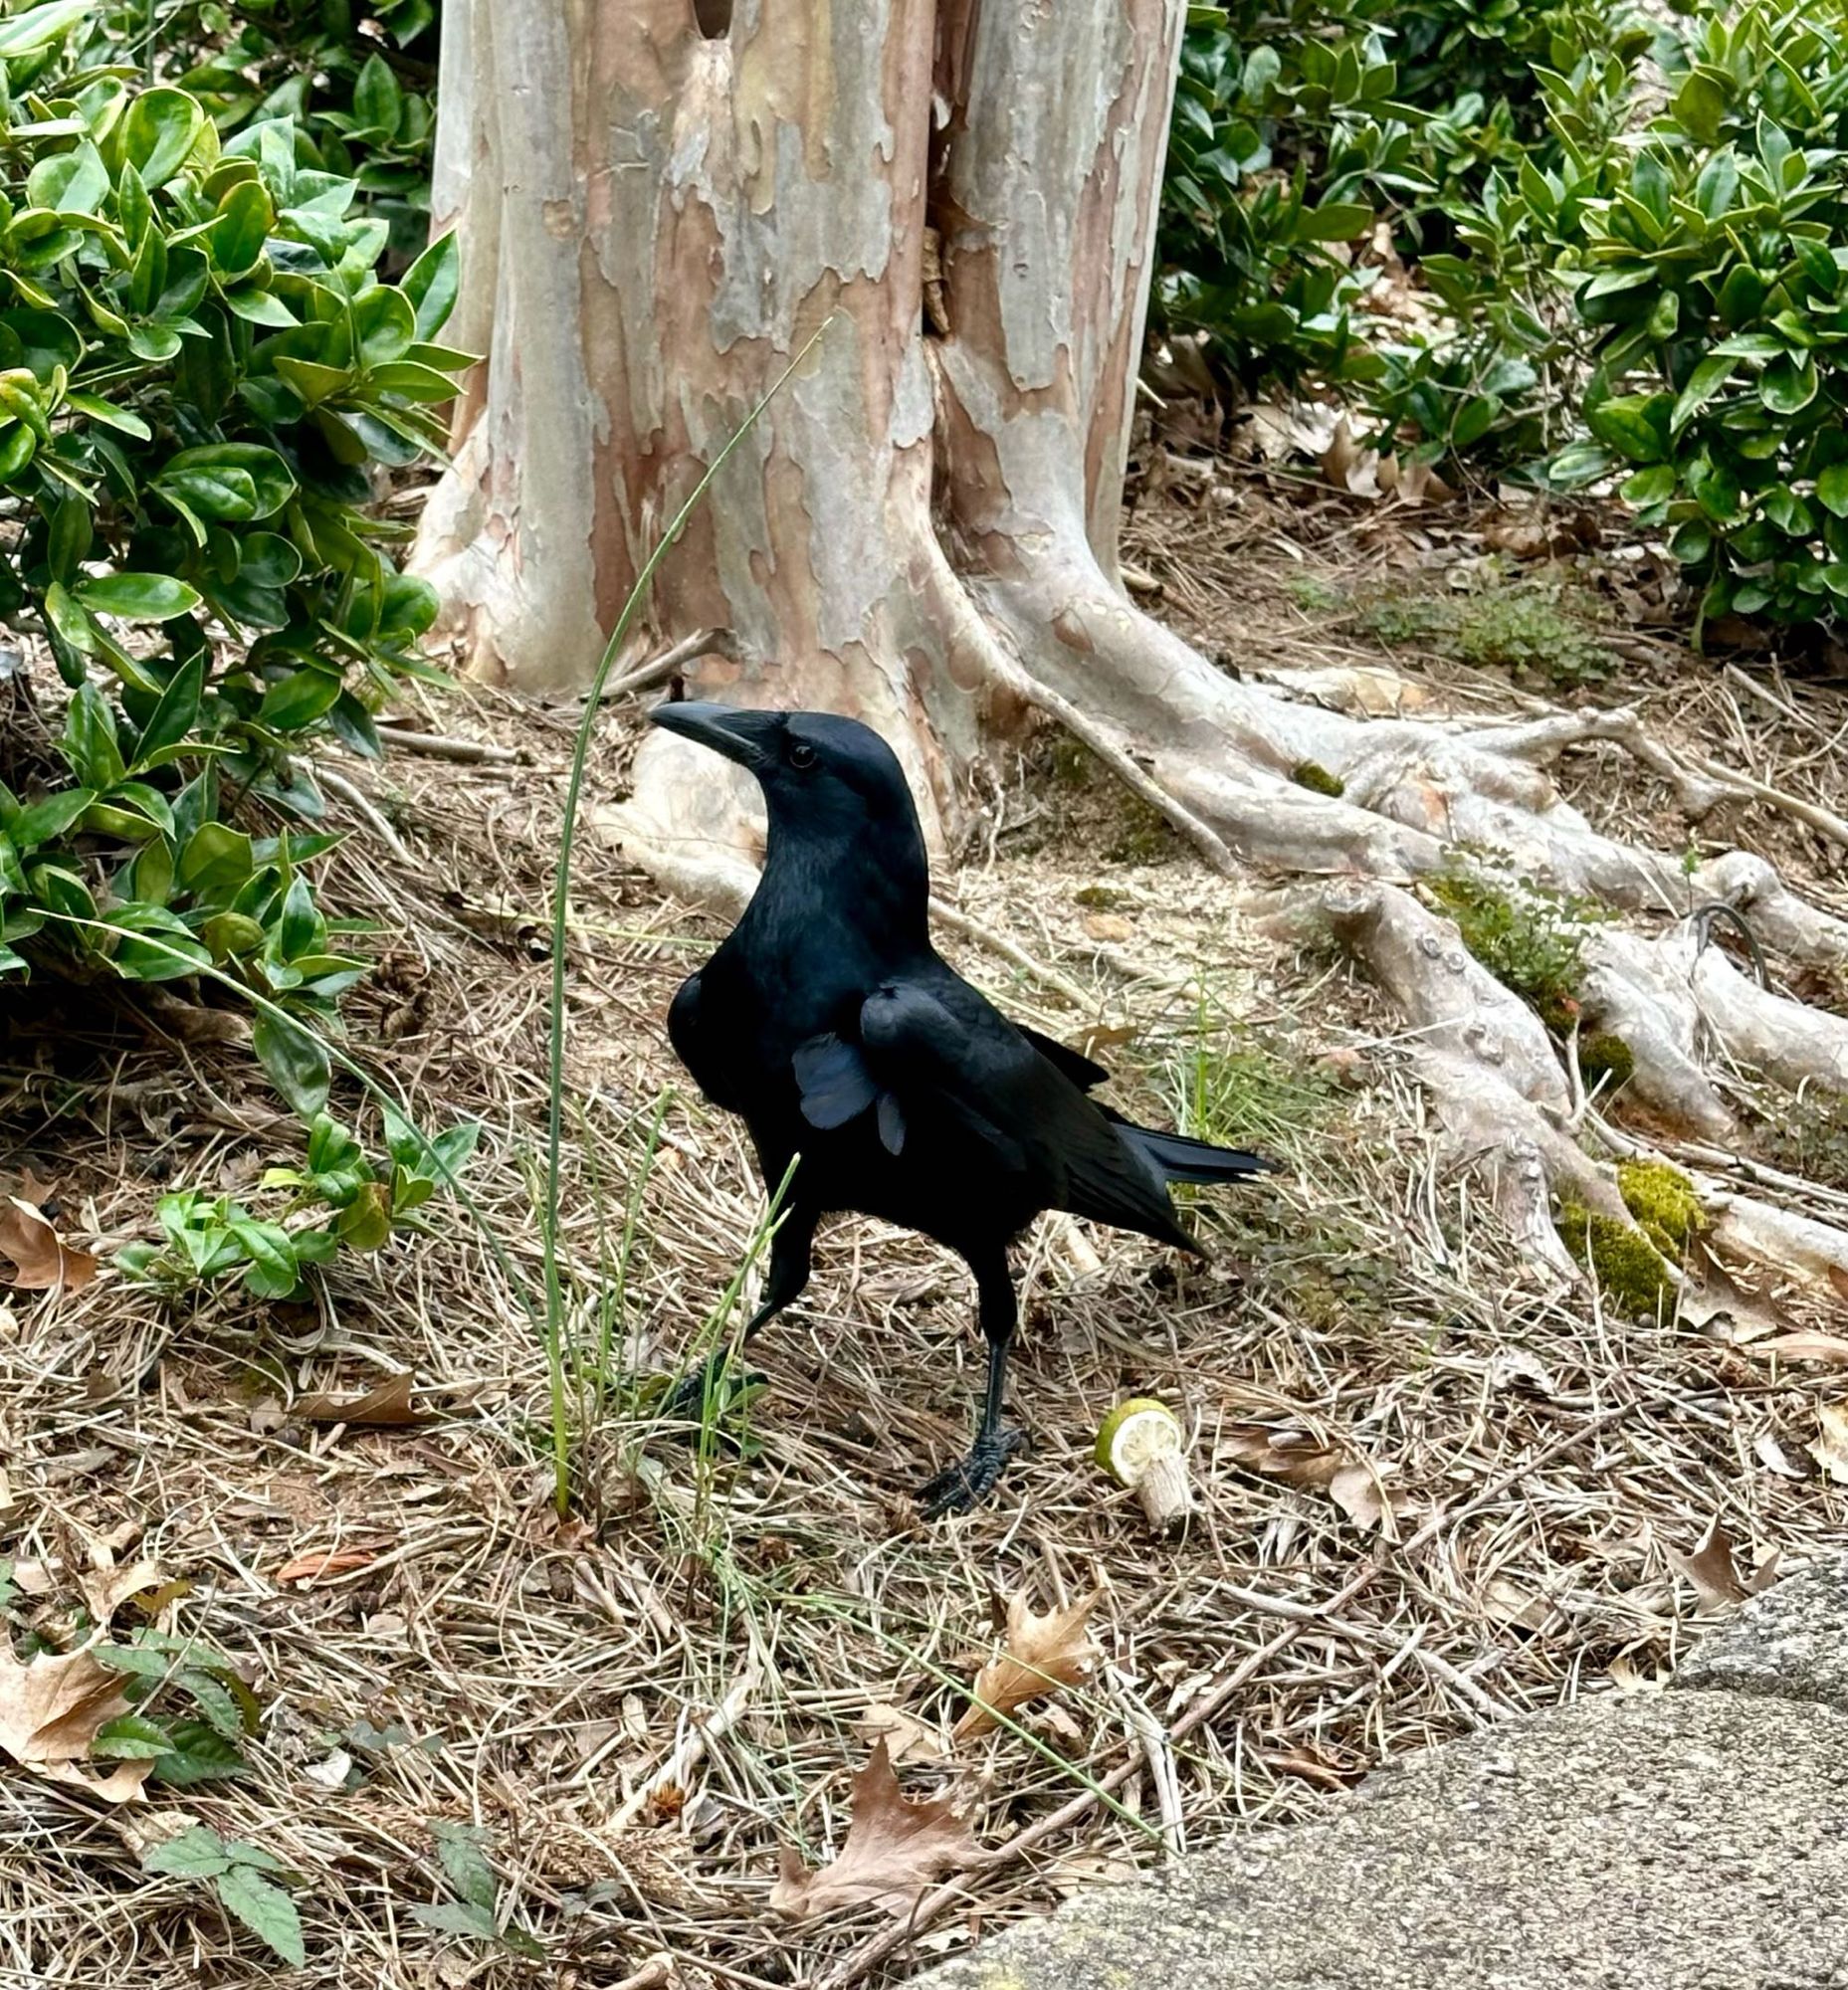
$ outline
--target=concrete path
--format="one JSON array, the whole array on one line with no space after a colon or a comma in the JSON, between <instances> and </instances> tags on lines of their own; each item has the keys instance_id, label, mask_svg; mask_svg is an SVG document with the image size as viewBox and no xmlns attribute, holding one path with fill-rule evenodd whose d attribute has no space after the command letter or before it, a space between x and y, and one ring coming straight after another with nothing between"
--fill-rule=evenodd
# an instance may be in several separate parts
<instances>
[{"instance_id":1,"label":"concrete path","mask_svg":"<svg viewBox=\"0 0 1848 1990\"><path fill-rule=\"evenodd\" d=\"M1146 1884L1095 1890L917 1979L918 1990L1848 1990L1848 1559L1779 1582L1692 1654L1671 1692L1622 1699L1598 1694L1572 1707L1502 1723L1381 1773L1308 1823L1250 1834Z\"/></svg>"}]
</instances>

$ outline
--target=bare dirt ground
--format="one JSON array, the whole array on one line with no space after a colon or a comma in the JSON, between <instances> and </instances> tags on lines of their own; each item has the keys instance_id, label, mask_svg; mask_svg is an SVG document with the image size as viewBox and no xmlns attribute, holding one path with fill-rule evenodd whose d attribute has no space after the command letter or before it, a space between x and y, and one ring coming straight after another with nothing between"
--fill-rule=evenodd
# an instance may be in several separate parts
<instances>
[{"instance_id":1,"label":"bare dirt ground","mask_svg":"<svg viewBox=\"0 0 1848 1990\"><path fill-rule=\"evenodd\" d=\"M688 1093L662 1030L668 998L720 928L660 898L597 832L641 723L634 704L603 719L573 905L563 1251L574 1314L564 1396L571 1512L553 1507L552 1384L525 1298L540 1276L533 1187L543 1142L547 895L572 719L461 693L410 717L515 750L512 764L343 763L409 846L408 863L356 828L340 892L380 921L383 971L354 998L351 1050L406 1091L430 1128L475 1113L486 1127L469 1189L507 1264L464 1209L441 1205L431 1235L338 1264L308 1305L218 1294L175 1308L108 1273L79 1295L13 1294L0 1313L7 1608L15 1642L77 1643L101 1568L146 1559L184 1589L153 1592L160 1624L228 1657L264 1708L245 1773L114 1809L11 1769L0 1775L0 1984L726 1985L883 1983L1074 1888L1264 1821L1500 1711L1654 1686L1697 1623L1767 1564L1841 1539L1848 1512L1848 1369L1762 1343L1832 1321L1801 1298L1760 1328L1632 1320L1588 1285L1561 1292L1512 1250L1479 1186L1442 1168L1388 1011L1326 942L1277 938L1264 892L1209 877L1160 825L1049 736L1003 772L941 893L988 935L944 932L945 951L1015 1013L1115 1066L1120 1101L1268 1147L1286 1172L1195 1208L1211 1265L1055 1221L1023 1253L1026 1330L1011 1395L1036 1447L974 1517L922 1525L910 1492L967 1440L982 1361L960 1267L915 1239L855 1220L825 1234L808 1301L761 1342L743 1453L702 1459L654 1420L633 1378L684 1365L758 1226L762 1201L738 1130ZM1481 519L1281 498L1256 481L1137 521L1129 551L1174 618L1242 670L1364 663L1438 709L1532 697L1641 701L1653 727L1840 808L1841 687L1695 660L1653 613L1649 563L1574 556L1573 600L1611 677L1560 690L1541 665L1463 661L1423 614L1378 613L1380 599L1493 587ZM65 1007L13 1013L0 1052L0 1170L51 1184L66 1237L93 1243L149 1234L157 1195L177 1185L243 1192L301 1147L240 1050ZM883 1724L909 1797L956 1793L980 1851L906 1923L870 1905L797 1922L771 1909L782 1850L818 1867L844 1844L850 1782ZM192 1881L143 1873L138 1853L190 1819L267 1849L296 1876L308 1965L285 1972ZM949 1735L1010 1597L1046 1612L1096 1593L1090 1675L976 1739ZM1189 1426L1200 1512L1182 1539L1158 1544L1090 1458L1100 1418L1129 1394L1162 1396ZM431 1831L446 1820L492 1832L501 1920L540 1956L429 1927L411 1909L451 1898ZM1593 819L1680 845L1672 798L1593 745L1561 777ZM1843 855L1783 813L1745 810L1727 831L1840 908ZM303 1401L409 1372L427 1422L369 1430L308 1419Z\"/></svg>"}]
</instances>

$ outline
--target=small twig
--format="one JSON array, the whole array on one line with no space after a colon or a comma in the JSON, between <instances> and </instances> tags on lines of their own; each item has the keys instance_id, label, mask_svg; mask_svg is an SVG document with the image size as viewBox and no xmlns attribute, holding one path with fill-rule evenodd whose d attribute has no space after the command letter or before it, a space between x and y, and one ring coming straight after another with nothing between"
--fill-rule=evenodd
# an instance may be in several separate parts
<instances>
[{"instance_id":1,"label":"small twig","mask_svg":"<svg viewBox=\"0 0 1848 1990\"><path fill-rule=\"evenodd\" d=\"M736 641L729 631L715 627L698 630L676 642L663 652L612 681L605 691L603 702L649 690L669 680L699 657L713 653L736 662Z\"/></svg>"},{"instance_id":2,"label":"small twig","mask_svg":"<svg viewBox=\"0 0 1848 1990\"><path fill-rule=\"evenodd\" d=\"M515 750L493 743L428 733L381 724L375 728L381 743L394 749L467 765L483 764L510 765L517 762L520 756Z\"/></svg>"},{"instance_id":3,"label":"small twig","mask_svg":"<svg viewBox=\"0 0 1848 1990\"><path fill-rule=\"evenodd\" d=\"M948 929L989 949L1058 994L1077 1010L1094 1013L1099 1007L1096 997L1058 971L1037 960L1005 935L933 896L929 902L930 916Z\"/></svg>"},{"instance_id":4,"label":"small twig","mask_svg":"<svg viewBox=\"0 0 1848 1990\"><path fill-rule=\"evenodd\" d=\"M1171 1858L1185 1851L1182 1799L1172 1753L1160 1721L1140 1697L1129 1677L1116 1667L1109 1668L1109 1680L1124 1708L1127 1722L1140 1744L1155 1794L1164 1847Z\"/></svg>"},{"instance_id":5,"label":"small twig","mask_svg":"<svg viewBox=\"0 0 1848 1990\"><path fill-rule=\"evenodd\" d=\"M353 809L380 840L401 860L408 864L418 865L421 861L402 840L389 822L373 803L346 777L318 761L313 767L313 776L318 783Z\"/></svg>"},{"instance_id":6,"label":"small twig","mask_svg":"<svg viewBox=\"0 0 1848 1990\"><path fill-rule=\"evenodd\" d=\"M1510 758L1543 762L1570 745L1602 741L1616 744L1675 786L1689 812L1702 815L1723 797L1749 798L1800 821L1836 842L1848 847L1848 820L1815 803L1763 782L1700 753L1678 754L1645 731L1634 706L1580 712L1552 711L1523 724L1460 728L1460 735L1475 747Z\"/></svg>"},{"instance_id":7,"label":"small twig","mask_svg":"<svg viewBox=\"0 0 1848 1990\"><path fill-rule=\"evenodd\" d=\"M1689 758L1690 764L1721 785L1799 820L1836 843L1848 847L1848 820L1819 805L1726 767L1704 755L1692 754Z\"/></svg>"},{"instance_id":8,"label":"small twig","mask_svg":"<svg viewBox=\"0 0 1848 1990\"><path fill-rule=\"evenodd\" d=\"M607 1828L614 1834L625 1829L667 1789L681 1786L706 1754L711 1743L721 1738L737 1721L762 1676L757 1661L753 1657L717 1706L709 1714L690 1718L687 1730L666 1763L622 1804Z\"/></svg>"},{"instance_id":9,"label":"small twig","mask_svg":"<svg viewBox=\"0 0 1848 1990\"><path fill-rule=\"evenodd\" d=\"M637 1970L614 1984L611 1990L662 1990L671 1983L674 1971L673 1957L663 1952L652 1957Z\"/></svg>"}]
</instances>

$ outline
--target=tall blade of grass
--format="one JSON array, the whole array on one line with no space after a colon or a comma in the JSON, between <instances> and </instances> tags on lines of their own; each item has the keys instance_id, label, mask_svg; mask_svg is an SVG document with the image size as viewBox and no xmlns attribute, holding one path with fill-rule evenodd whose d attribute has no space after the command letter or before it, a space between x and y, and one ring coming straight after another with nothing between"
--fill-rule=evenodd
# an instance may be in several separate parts
<instances>
[{"instance_id":1,"label":"tall blade of grass","mask_svg":"<svg viewBox=\"0 0 1848 1990\"><path fill-rule=\"evenodd\" d=\"M568 1508L570 1486L568 1414L563 1369L563 1298L557 1254L562 1146L563 1051L568 898L575 825L591 737L608 678L661 563L726 463L833 322L832 313L794 356L714 459L647 559L619 613L590 684L574 741L560 827L552 905L552 967L548 1022L547 1149L541 1222L544 1274L546 1351L550 1370L554 1495L560 1513Z\"/></svg>"}]
</instances>

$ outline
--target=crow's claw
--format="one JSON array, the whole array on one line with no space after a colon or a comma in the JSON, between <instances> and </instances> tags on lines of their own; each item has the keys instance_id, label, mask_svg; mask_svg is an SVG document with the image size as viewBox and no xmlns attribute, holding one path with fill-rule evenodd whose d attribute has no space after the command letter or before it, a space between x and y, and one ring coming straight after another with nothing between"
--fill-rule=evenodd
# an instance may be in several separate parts
<instances>
[{"instance_id":1,"label":"crow's claw","mask_svg":"<svg viewBox=\"0 0 1848 1990\"><path fill-rule=\"evenodd\" d=\"M1001 1429L979 1435L965 1457L931 1479L918 1493L923 1518L933 1519L951 1512L968 1512L989 1494L1011 1459L1030 1445L1027 1432L1015 1429Z\"/></svg>"},{"instance_id":2,"label":"crow's claw","mask_svg":"<svg viewBox=\"0 0 1848 1990\"><path fill-rule=\"evenodd\" d=\"M749 1389L766 1385L768 1378L757 1370L733 1370L721 1362L697 1370L685 1377L662 1401L655 1413L663 1422L704 1424L709 1390L720 1407Z\"/></svg>"}]
</instances>

